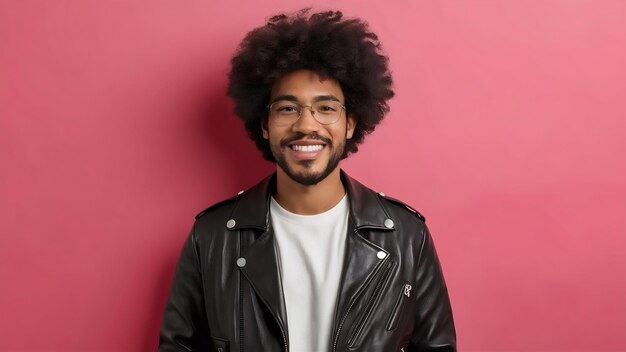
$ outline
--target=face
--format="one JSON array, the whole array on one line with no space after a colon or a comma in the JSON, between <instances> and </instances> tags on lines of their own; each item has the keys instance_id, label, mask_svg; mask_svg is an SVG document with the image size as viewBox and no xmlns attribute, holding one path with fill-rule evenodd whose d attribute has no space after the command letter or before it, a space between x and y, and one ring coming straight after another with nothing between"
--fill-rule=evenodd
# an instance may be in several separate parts
<instances>
[{"instance_id":1,"label":"face","mask_svg":"<svg viewBox=\"0 0 626 352\"><path fill-rule=\"evenodd\" d=\"M346 116L346 111L342 111L341 116L337 122L327 125L320 124L313 116L310 109L304 108L299 119L291 124L279 123L269 116L263 127L263 137L268 139L272 153L277 162L278 167L293 180L304 185L312 185L320 182L336 169L343 153L346 140L352 137L355 126L355 119L351 116ZM278 80L273 86L269 104L284 100L296 102L302 105L310 105L323 100L338 101L345 106L345 98L339 83L331 78L323 78L311 70L298 70L285 75Z\"/></svg>"}]
</instances>

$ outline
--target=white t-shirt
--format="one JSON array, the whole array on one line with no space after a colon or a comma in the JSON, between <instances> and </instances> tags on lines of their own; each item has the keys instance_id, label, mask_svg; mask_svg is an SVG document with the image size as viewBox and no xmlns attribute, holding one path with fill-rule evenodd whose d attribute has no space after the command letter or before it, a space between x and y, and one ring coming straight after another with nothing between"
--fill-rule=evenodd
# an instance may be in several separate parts
<instances>
[{"instance_id":1,"label":"white t-shirt","mask_svg":"<svg viewBox=\"0 0 626 352\"><path fill-rule=\"evenodd\" d=\"M279 255L279 264L287 314L290 351L299 352L327 351L332 333L332 326L343 264L349 212L347 194L337 205L324 213L313 215L298 215L285 210L272 197L271 202L271 219Z\"/></svg>"}]
</instances>

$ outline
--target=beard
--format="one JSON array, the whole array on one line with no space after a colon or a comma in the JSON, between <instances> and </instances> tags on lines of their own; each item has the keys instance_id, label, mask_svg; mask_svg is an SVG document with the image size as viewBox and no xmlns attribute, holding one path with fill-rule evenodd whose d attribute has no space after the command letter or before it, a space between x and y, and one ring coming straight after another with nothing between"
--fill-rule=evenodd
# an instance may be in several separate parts
<instances>
[{"instance_id":1,"label":"beard","mask_svg":"<svg viewBox=\"0 0 626 352\"><path fill-rule=\"evenodd\" d=\"M317 184L326 178L338 166L344 151L345 145L345 140L343 141L333 150L333 145L331 140L315 135L311 135L308 139L317 139L322 140L331 151L330 157L324 170L317 172L310 169L316 160L301 160L296 162L306 170L298 172L293 169L286 160L285 154L281 152L280 147L271 146L272 153L279 167L293 180L300 184L308 186ZM281 143L282 148L290 148L286 145L291 141L301 139L304 135L301 134Z\"/></svg>"}]
</instances>

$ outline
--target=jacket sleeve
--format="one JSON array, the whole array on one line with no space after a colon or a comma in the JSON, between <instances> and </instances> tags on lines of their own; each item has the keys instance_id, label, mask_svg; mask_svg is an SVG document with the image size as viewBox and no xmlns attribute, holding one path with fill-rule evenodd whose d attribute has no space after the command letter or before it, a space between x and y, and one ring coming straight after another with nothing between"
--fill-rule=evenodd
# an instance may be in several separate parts
<instances>
[{"instance_id":1,"label":"jacket sleeve","mask_svg":"<svg viewBox=\"0 0 626 352\"><path fill-rule=\"evenodd\" d=\"M415 328L410 342L409 351L426 352L424 351L451 352L456 351L456 335L451 307L447 290L442 271L431 236L426 226L424 224L423 235L423 241L420 251L415 289L417 304Z\"/></svg>"},{"instance_id":2,"label":"jacket sleeve","mask_svg":"<svg viewBox=\"0 0 626 352\"><path fill-rule=\"evenodd\" d=\"M176 268L165 310L160 333L158 352L199 351L213 351L205 308L200 264L194 229L195 224L182 249Z\"/></svg>"}]
</instances>

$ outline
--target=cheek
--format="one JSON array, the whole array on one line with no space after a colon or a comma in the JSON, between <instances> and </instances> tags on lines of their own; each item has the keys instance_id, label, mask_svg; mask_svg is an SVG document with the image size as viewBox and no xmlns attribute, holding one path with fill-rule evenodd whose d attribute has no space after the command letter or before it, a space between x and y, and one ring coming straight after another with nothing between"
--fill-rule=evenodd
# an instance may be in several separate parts
<instances>
[{"instance_id":1,"label":"cheek","mask_svg":"<svg viewBox=\"0 0 626 352\"><path fill-rule=\"evenodd\" d=\"M271 125L267 127L269 128L263 130L263 137L268 141L270 145L279 145L284 137L285 137L286 133L283 128L278 128L275 126L271 126Z\"/></svg>"},{"instance_id":2,"label":"cheek","mask_svg":"<svg viewBox=\"0 0 626 352\"><path fill-rule=\"evenodd\" d=\"M350 139L352 137L353 133L353 129L351 129L349 125L344 125L335 130L333 135L337 137L336 138L346 139Z\"/></svg>"}]
</instances>

